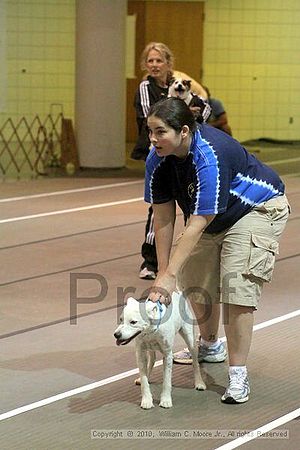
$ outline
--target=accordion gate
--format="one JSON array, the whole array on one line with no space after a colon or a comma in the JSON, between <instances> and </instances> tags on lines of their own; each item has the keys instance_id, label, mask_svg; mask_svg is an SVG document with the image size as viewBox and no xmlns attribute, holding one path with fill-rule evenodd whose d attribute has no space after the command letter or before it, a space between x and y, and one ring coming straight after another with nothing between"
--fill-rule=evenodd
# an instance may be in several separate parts
<instances>
[{"instance_id":1,"label":"accordion gate","mask_svg":"<svg viewBox=\"0 0 300 450\"><path fill-rule=\"evenodd\" d=\"M43 121L37 114L30 123L24 116L15 124L11 118L7 119L0 129L0 176L2 179L9 178L36 178L37 176L49 174L53 168L65 168L68 163L73 164L75 170L79 168L79 164L72 122L70 119L64 119L63 114L61 113L55 117L49 113Z\"/></svg>"}]
</instances>

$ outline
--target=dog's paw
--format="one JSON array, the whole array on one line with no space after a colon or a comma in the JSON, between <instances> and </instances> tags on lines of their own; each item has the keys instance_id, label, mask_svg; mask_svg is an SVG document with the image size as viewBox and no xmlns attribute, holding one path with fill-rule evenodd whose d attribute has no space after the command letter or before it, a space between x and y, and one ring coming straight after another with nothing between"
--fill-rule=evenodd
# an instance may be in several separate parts
<instances>
[{"instance_id":1,"label":"dog's paw","mask_svg":"<svg viewBox=\"0 0 300 450\"><path fill-rule=\"evenodd\" d=\"M141 403L141 408L146 409L150 409L154 407L153 401L152 397L143 397Z\"/></svg>"},{"instance_id":2,"label":"dog's paw","mask_svg":"<svg viewBox=\"0 0 300 450\"><path fill-rule=\"evenodd\" d=\"M160 401L159 406L163 408L171 408L173 406L172 402L172 398L170 397L161 397Z\"/></svg>"},{"instance_id":3,"label":"dog's paw","mask_svg":"<svg viewBox=\"0 0 300 450\"><path fill-rule=\"evenodd\" d=\"M195 386L195 389L198 390L206 390L206 384L203 382L199 382L201 383L197 383Z\"/></svg>"}]
</instances>

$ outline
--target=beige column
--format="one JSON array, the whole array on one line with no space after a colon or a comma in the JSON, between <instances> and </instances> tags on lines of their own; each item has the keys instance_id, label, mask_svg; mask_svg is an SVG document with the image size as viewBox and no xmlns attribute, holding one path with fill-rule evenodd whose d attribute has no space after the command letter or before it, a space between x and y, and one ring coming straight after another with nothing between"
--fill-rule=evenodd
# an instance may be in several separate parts
<instances>
[{"instance_id":1,"label":"beige column","mask_svg":"<svg viewBox=\"0 0 300 450\"><path fill-rule=\"evenodd\" d=\"M108 167L112 168L123 167L125 163L125 130L126 98L125 91L126 87L125 72L125 31L127 4L126 0L76 0L76 45L75 130L80 159L80 167L103 168Z\"/></svg>"}]
</instances>

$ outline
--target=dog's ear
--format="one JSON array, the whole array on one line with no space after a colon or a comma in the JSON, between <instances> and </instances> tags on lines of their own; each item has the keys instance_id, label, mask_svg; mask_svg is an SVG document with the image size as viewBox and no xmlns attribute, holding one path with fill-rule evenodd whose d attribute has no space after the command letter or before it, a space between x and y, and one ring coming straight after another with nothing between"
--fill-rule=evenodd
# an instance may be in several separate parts
<instances>
[{"instance_id":1,"label":"dog's ear","mask_svg":"<svg viewBox=\"0 0 300 450\"><path fill-rule=\"evenodd\" d=\"M168 85L169 86L171 86L173 84L176 79L177 78L173 77L169 80Z\"/></svg>"},{"instance_id":2,"label":"dog's ear","mask_svg":"<svg viewBox=\"0 0 300 450\"><path fill-rule=\"evenodd\" d=\"M191 86L191 80L185 80L184 79L183 84L189 88L190 90Z\"/></svg>"},{"instance_id":3,"label":"dog's ear","mask_svg":"<svg viewBox=\"0 0 300 450\"><path fill-rule=\"evenodd\" d=\"M126 304L129 305L135 305L137 302L138 304L137 300L132 297L129 297L127 300Z\"/></svg>"}]
</instances>

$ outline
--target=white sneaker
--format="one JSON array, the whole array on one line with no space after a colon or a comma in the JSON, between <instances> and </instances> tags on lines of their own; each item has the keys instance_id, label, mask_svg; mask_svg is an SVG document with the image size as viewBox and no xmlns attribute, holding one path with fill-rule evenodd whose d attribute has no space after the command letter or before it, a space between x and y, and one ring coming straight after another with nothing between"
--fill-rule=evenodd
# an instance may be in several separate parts
<instances>
[{"instance_id":1,"label":"white sneaker","mask_svg":"<svg viewBox=\"0 0 300 450\"><path fill-rule=\"evenodd\" d=\"M156 278L156 274L155 272L150 270L146 267L142 269L139 274L139 278L149 280L154 280Z\"/></svg>"},{"instance_id":2,"label":"white sneaker","mask_svg":"<svg viewBox=\"0 0 300 450\"><path fill-rule=\"evenodd\" d=\"M249 401L250 387L248 377L237 373L229 377L229 385L221 398L222 403L232 404L243 403Z\"/></svg>"},{"instance_id":3,"label":"white sneaker","mask_svg":"<svg viewBox=\"0 0 300 450\"><path fill-rule=\"evenodd\" d=\"M203 345L199 345L198 360L200 364L200 362L204 362L215 363L224 362L227 356L226 348L225 347L224 343L220 341L218 346L217 347L212 349Z\"/></svg>"},{"instance_id":4,"label":"white sneaker","mask_svg":"<svg viewBox=\"0 0 300 450\"><path fill-rule=\"evenodd\" d=\"M227 354L224 343L220 342L216 348L212 349L199 344L198 353L198 363L202 362L215 363L224 362L227 356ZM177 364L192 364L192 358L188 348L184 348L184 349L173 354L173 362Z\"/></svg>"},{"instance_id":5,"label":"white sneaker","mask_svg":"<svg viewBox=\"0 0 300 450\"><path fill-rule=\"evenodd\" d=\"M188 349L189 348L184 348L184 349L175 353L173 353L173 362L177 364L192 364L192 358L191 354Z\"/></svg>"}]
</instances>

